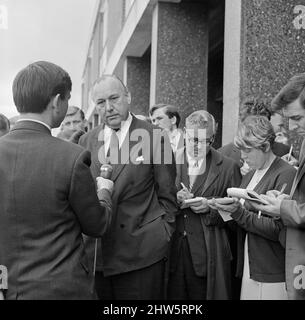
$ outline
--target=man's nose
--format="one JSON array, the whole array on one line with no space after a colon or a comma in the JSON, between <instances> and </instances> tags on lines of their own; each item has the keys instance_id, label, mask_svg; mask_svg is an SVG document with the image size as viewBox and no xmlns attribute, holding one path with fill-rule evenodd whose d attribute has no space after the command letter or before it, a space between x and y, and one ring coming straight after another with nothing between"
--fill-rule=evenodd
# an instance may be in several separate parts
<instances>
[{"instance_id":1,"label":"man's nose","mask_svg":"<svg viewBox=\"0 0 305 320\"><path fill-rule=\"evenodd\" d=\"M289 119L289 130L294 130L298 128L298 126L297 122L291 119Z\"/></svg>"},{"instance_id":2,"label":"man's nose","mask_svg":"<svg viewBox=\"0 0 305 320\"><path fill-rule=\"evenodd\" d=\"M106 103L105 101L106 105L106 111L112 111L113 110L113 106L109 100L110 99L106 99Z\"/></svg>"}]
</instances>

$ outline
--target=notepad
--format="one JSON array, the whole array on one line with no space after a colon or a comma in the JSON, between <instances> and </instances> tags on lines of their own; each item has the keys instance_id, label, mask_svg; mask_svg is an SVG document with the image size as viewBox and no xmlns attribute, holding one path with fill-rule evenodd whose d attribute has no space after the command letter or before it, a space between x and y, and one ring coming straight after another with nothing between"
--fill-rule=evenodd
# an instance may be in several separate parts
<instances>
[{"instance_id":1,"label":"notepad","mask_svg":"<svg viewBox=\"0 0 305 320\"><path fill-rule=\"evenodd\" d=\"M201 202L203 198L201 197L197 197L193 198L184 200L180 208L182 209L187 208L196 203L200 203Z\"/></svg>"},{"instance_id":2,"label":"notepad","mask_svg":"<svg viewBox=\"0 0 305 320\"><path fill-rule=\"evenodd\" d=\"M263 204L268 205L268 202L263 199L258 193L252 190L245 189L241 188L228 188L227 191L228 196L232 197L241 198L246 200L255 201L255 202Z\"/></svg>"}]
</instances>

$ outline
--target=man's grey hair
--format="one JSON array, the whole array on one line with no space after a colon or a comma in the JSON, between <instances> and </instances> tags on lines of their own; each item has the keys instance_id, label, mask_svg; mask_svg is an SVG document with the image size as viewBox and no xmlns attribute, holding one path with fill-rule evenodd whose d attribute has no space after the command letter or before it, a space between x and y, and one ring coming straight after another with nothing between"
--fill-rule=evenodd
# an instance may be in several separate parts
<instances>
[{"instance_id":1,"label":"man's grey hair","mask_svg":"<svg viewBox=\"0 0 305 320\"><path fill-rule=\"evenodd\" d=\"M196 111L189 115L186 119L186 127L191 126L195 126L199 129L206 129L211 127L214 135L215 133L216 135L217 125L216 127L216 122L212 114L204 110L198 110L200 111Z\"/></svg>"},{"instance_id":2,"label":"man's grey hair","mask_svg":"<svg viewBox=\"0 0 305 320\"><path fill-rule=\"evenodd\" d=\"M128 95L129 93L129 91L127 87L119 77L113 74L105 74L100 77L93 83L92 98L94 101L94 95L95 87L101 82L108 78L111 78L116 80L121 84L124 91L125 95Z\"/></svg>"}]
</instances>

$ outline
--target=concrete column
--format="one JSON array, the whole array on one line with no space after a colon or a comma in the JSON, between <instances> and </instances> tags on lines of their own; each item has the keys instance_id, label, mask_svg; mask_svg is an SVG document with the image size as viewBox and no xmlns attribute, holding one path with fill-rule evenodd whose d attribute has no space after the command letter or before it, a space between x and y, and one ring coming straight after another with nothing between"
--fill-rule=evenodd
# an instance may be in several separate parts
<instances>
[{"instance_id":1,"label":"concrete column","mask_svg":"<svg viewBox=\"0 0 305 320\"><path fill-rule=\"evenodd\" d=\"M301 5L303 1L297 0L226 0L225 25L225 46L224 69L224 101L223 124L223 144L231 142L236 131L238 118L238 111L243 99L249 96L258 96L270 101L292 75L305 71L305 62L304 58L305 48L304 38L305 34L305 4Z\"/></svg>"},{"instance_id":2,"label":"concrete column","mask_svg":"<svg viewBox=\"0 0 305 320\"><path fill-rule=\"evenodd\" d=\"M149 112L150 83L150 50L141 57L127 57L126 62L126 71L125 69L126 77L126 83L128 88L131 93L132 102L131 103L131 111L135 114L139 114L143 115L148 116Z\"/></svg>"},{"instance_id":3,"label":"concrete column","mask_svg":"<svg viewBox=\"0 0 305 320\"><path fill-rule=\"evenodd\" d=\"M151 106L156 103L168 103L176 105L178 107L182 117L182 126L186 116L192 112L199 109L207 109L207 74L208 52L208 11L206 7L206 2L184 1L178 3L158 2L153 12L152 37L151 62L151 80L150 103Z\"/></svg>"}]
</instances>

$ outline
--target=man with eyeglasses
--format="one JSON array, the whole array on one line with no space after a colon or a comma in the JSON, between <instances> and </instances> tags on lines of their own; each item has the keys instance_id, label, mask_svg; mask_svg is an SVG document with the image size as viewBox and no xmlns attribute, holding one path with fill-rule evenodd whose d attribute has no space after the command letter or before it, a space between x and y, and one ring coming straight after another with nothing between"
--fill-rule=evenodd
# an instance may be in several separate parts
<instances>
[{"instance_id":1,"label":"man with eyeglasses","mask_svg":"<svg viewBox=\"0 0 305 320\"><path fill-rule=\"evenodd\" d=\"M153 143L154 130L162 132L146 121L140 120L130 113L131 97L130 92L120 79L112 75L104 75L95 84L93 88L93 98L103 123L80 138L80 144L91 151L92 157L91 171L94 177L99 176L101 164L109 161L113 168L111 178L115 184L112 200L114 205L112 225L101 241L102 246L97 248L97 261L95 279L96 288L99 298L103 300L113 299L118 300L150 300L163 299L165 262L170 239L174 229L175 217L177 212L175 178L176 174L176 168L174 163L168 164L154 162ZM136 150L138 139L137 134L143 134L147 153L140 149L133 162L133 150ZM161 141L160 150L162 154L167 138L167 145L172 157L170 144L166 133ZM94 250L89 258L94 262Z\"/></svg>"},{"instance_id":2,"label":"man with eyeglasses","mask_svg":"<svg viewBox=\"0 0 305 320\"><path fill-rule=\"evenodd\" d=\"M226 197L226 188L240 185L241 177L238 165L232 160L224 157L212 147L217 127L214 117L206 111L201 110L193 113L187 117L184 131L185 143L185 149L176 155L177 163L177 175L176 184L179 189L177 196L178 201L181 205L179 213L176 219L176 229L174 233L171 248L168 294L169 299L198 300L231 299L231 275L230 270L231 252L224 221L219 214L208 206L208 199L215 197ZM198 196L198 201L188 206L184 201Z\"/></svg>"}]
</instances>

